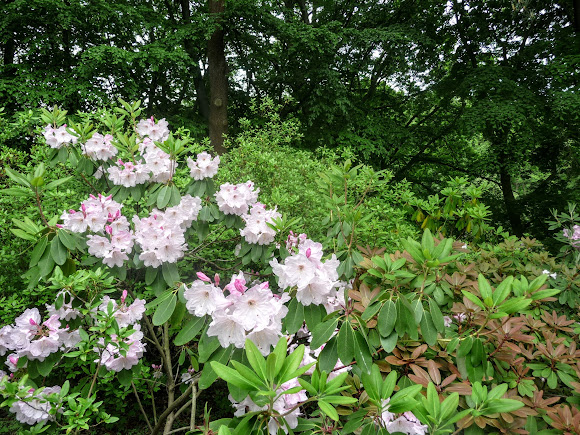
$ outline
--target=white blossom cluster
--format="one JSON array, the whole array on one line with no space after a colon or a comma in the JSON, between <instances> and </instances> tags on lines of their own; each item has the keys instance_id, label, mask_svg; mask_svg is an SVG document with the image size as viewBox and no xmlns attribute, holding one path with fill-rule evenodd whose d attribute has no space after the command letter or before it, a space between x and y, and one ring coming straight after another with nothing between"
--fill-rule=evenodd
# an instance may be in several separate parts
<instances>
[{"instance_id":1,"label":"white blossom cluster","mask_svg":"<svg viewBox=\"0 0 580 435\"><path fill-rule=\"evenodd\" d=\"M117 148L112 144L113 136L109 134L103 135L97 132L82 146L83 154L92 160L99 160L106 161L113 158L118 152Z\"/></svg>"},{"instance_id":2,"label":"white blossom cluster","mask_svg":"<svg viewBox=\"0 0 580 435\"><path fill-rule=\"evenodd\" d=\"M185 232L197 218L201 207L201 198L186 195L181 198L180 204L167 208L164 212L154 209L148 217L141 219L137 216L132 217L135 229L135 240L142 249L139 259L143 261L145 266L158 268L163 262L174 263L183 256L187 246L185 239Z\"/></svg>"},{"instance_id":3,"label":"white blossom cluster","mask_svg":"<svg viewBox=\"0 0 580 435\"><path fill-rule=\"evenodd\" d=\"M169 136L169 132L168 123L164 118L155 123L154 117L142 120L137 124L136 129L137 133L142 137L148 136L152 141L160 142L164 142Z\"/></svg>"},{"instance_id":4,"label":"white blossom cluster","mask_svg":"<svg viewBox=\"0 0 580 435\"><path fill-rule=\"evenodd\" d=\"M260 203L255 203L250 210L250 213L243 215L242 217L246 224L244 228L240 230L240 233L248 243L252 244L267 245L273 242L277 232L267 224L272 223L274 218L281 218L281 214L276 209L272 210L267 210L265 205Z\"/></svg>"},{"instance_id":5,"label":"white blossom cluster","mask_svg":"<svg viewBox=\"0 0 580 435\"><path fill-rule=\"evenodd\" d=\"M243 348L246 339L250 339L258 348L263 355L269 355L270 347L275 345L282 334L282 320L289 311L284 304L291 298L285 293L279 295L272 293L267 282L259 283L248 288L242 272L232 277L231 281L223 290L218 287L219 283L214 283L202 273L197 274L200 279L193 282L190 287L185 289L184 296L187 301L186 306L189 312L199 317L210 314L212 320L207 332L208 336L216 336L223 348L232 344L238 348Z\"/></svg>"},{"instance_id":6,"label":"white blossom cluster","mask_svg":"<svg viewBox=\"0 0 580 435\"><path fill-rule=\"evenodd\" d=\"M26 309L17 319L16 317L14 324L2 327L0 331L0 355L4 355L9 351L13 351L7 358L6 364L12 372L17 371L18 359L24 356L29 360L44 361L50 354L75 347L80 340L78 331L69 331L69 327L62 329L59 314L52 314L47 321L43 322L38 308Z\"/></svg>"},{"instance_id":7,"label":"white blossom cluster","mask_svg":"<svg viewBox=\"0 0 580 435\"><path fill-rule=\"evenodd\" d=\"M276 258L270 261L273 273L278 277L279 288L297 287L296 297L299 302L306 306L311 305L324 305L329 313L344 305L344 290L339 282L337 269L340 264L335 255L323 262L322 258L323 254L322 245L307 238L298 245L298 251L286 258L281 265Z\"/></svg>"},{"instance_id":8,"label":"white blossom cluster","mask_svg":"<svg viewBox=\"0 0 580 435\"><path fill-rule=\"evenodd\" d=\"M81 207L79 211L74 210L64 211L60 218L64 221L61 227L76 233L82 233L88 230L95 232L102 232L107 224L119 220L115 225L117 227L120 225L124 227L125 223L128 229L128 224L120 214L122 205L112 199L112 196L106 197L100 194L96 197L91 194L89 198L81 203Z\"/></svg>"},{"instance_id":9,"label":"white blossom cluster","mask_svg":"<svg viewBox=\"0 0 580 435\"><path fill-rule=\"evenodd\" d=\"M220 158L221 157L217 156L212 159L211 155L206 152L198 153L196 162L190 158L187 159L187 164L190 169L190 176L195 180L202 180L206 178L211 178L217 174L219 163L220 165Z\"/></svg>"},{"instance_id":10,"label":"white blossom cluster","mask_svg":"<svg viewBox=\"0 0 580 435\"><path fill-rule=\"evenodd\" d=\"M227 215L235 215L242 216L248 213L249 207L255 204L258 198L259 188L254 188L254 183L248 180L246 183L242 183L235 185L228 183L222 184L219 191L215 195L218 206L220 211Z\"/></svg>"},{"instance_id":11,"label":"white blossom cluster","mask_svg":"<svg viewBox=\"0 0 580 435\"><path fill-rule=\"evenodd\" d=\"M428 426L422 424L412 412L406 412L398 417L395 414L388 411L390 398L382 401L381 423L386 428L389 433L402 433L408 435L426 435L428 432Z\"/></svg>"},{"instance_id":12,"label":"white blossom cluster","mask_svg":"<svg viewBox=\"0 0 580 435\"><path fill-rule=\"evenodd\" d=\"M28 393L25 400L20 400L12 404L9 410L14 413L16 418L19 422L31 425L41 422L52 421L55 419L55 415L51 415L50 412L52 404L46 400L46 397L52 394L60 392L61 388L60 386L46 387L41 391L36 394L35 389L31 388Z\"/></svg>"},{"instance_id":13,"label":"white blossom cluster","mask_svg":"<svg viewBox=\"0 0 580 435\"><path fill-rule=\"evenodd\" d=\"M126 187L133 187L139 184L142 184L150 180L150 170L148 165L142 163L124 162L120 159L118 159L115 165L107 168L108 178L115 185L120 185Z\"/></svg>"},{"instance_id":14,"label":"white blossom cluster","mask_svg":"<svg viewBox=\"0 0 580 435\"><path fill-rule=\"evenodd\" d=\"M65 124L57 128L52 127L51 125L47 125L44 129L43 135L46 140L46 143L52 148L57 149L61 148L67 144L71 143L73 144L77 142L77 137L71 134L67 130L67 125Z\"/></svg>"}]
</instances>

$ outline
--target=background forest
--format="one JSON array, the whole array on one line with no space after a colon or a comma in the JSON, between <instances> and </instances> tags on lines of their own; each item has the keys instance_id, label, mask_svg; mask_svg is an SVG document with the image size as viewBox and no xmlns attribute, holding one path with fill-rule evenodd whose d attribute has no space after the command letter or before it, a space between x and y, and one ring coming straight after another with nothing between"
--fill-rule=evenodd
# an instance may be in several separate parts
<instances>
[{"instance_id":1,"label":"background forest","mask_svg":"<svg viewBox=\"0 0 580 435\"><path fill-rule=\"evenodd\" d=\"M0 433L39 433L49 430L118 434L117 427L134 427L135 433L176 433L172 423L189 424L190 433L250 433L266 433L264 422L285 418L275 411L233 419L228 392L241 403L246 392L256 390L231 372L258 368L274 342L259 350L208 337L213 313L196 311L184 295L186 285L224 284L238 276L278 288L289 303L279 334L313 355L317 371L295 376L311 386L296 433L395 433L388 418L413 410L431 434L545 434L580 433L580 351L575 348L580 335L580 218L574 204L580 202L580 0L89 0L0 0L0 353L13 376L8 381L0 365L1 403ZM179 248L189 251L155 266L142 261L143 247L113 263L85 248L93 236L64 222L91 201L111 196L136 216L174 211L189 194L200 201ZM61 308L87 294L86 316L70 324L90 332L68 359L62 349L45 359L34 359L6 338L26 316L30 307ZM147 353L134 366L106 371L93 353L127 331L100 296L116 295L125 310L131 301L142 299L143 311L133 321L148 336ZM331 289L347 298L333 310L299 296L303 285L279 276L285 260L294 256L313 262L305 240L329 263ZM227 187L254 186L259 189L259 204L277 216L267 244L247 239L246 212L230 213L217 199ZM70 414L38 417L30 431L15 421L13 405L33 400L27 389L70 381L57 403ZM164 151L153 165L170 162L169 178L152 178L138 185L114 181L109 169L147 159L145 141ZM268 358L268 367L299 364L282 339ZM324 392L327 374L350 367L336 383L336 393ZM87 145L102 139L110 149L106 158L94 158ZM263 378L273 395L284 376L270 373ZM197 164L211 166L211 175L194 178ZM193 398L185 405L179 401L193 390ZM190 418L179 414L191 405Z\"/></svg>"},{"instance_id":2,"label":"background forest","mask_svg":"<svg viewBox=\"0 0 580 435\"><path fill-rule=\"evenodd\" d=\"M478 185L484 185L484 203L492 209L494 219L519 237L525 232L545 240L550 208L562 208L566 201L578 199L580 97L577 92L580 63L580 4L577 0L407 1L296 0L274 1L235 0L183 1L36 1L4 0L0 24L0 106L4 106L1 142L24 151L31 146L30 130L39 122L35 109L56 104L72 113L109 105L119 99L145 101L147 113L167 118L174 129L183 126L199 139L209 135L216 150L222 151L221 133L237 134L242 117L254 126L265 122L260 113L251 110L252 103L269 97L277 106L280 119L297 121L300 133L291 141L294 147L310 150L324 148L352 155L364 163L393 172L392 183L407 179L421 199L440 191L451 177L465 176Z\"/></svg>"}]
</instances>

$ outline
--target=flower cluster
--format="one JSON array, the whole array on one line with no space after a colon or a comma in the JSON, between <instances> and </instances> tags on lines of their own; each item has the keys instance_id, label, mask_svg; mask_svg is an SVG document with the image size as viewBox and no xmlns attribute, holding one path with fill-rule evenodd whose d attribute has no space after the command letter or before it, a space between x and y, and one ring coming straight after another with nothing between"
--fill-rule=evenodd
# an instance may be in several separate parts
<instances>
[{"instance_id":1,"label":"flower cluster","mask_svg":"<svg viewBox=\"0 0 580 435\"><path fill-rule=\"evenodd\" d=\"M269 223L273 223L273 219L281 218L281 214L274 210L267 210L265 205L260 203L255 203L248 214L241 216L247 225L239 231L247 242L253 244L266 245L272 243L274 240L277 232L267 224Z\"/></svg>"},{"instance_id":2,"label":"flower cluster","mask_svg":"<svg viewBox=\"0 0 580 435\"><path fill-rule=\"evenodd\" d=\"M41 422L52 421L55 419L55 415L51 415L50 411L53 405L45 399L52 394L58 393L62 390L60 386L46 387L37 393L35 389L31 388L25 398L27 400L20 400L12 404L10 408L11 412L16 414L16 418L19 422L31 425Z\"/></svg>"},{"instance_id":3,"label":"flower cluster","mask_svg":"<svg viewBox=\"0 0 580 435\"><path fill-rule=\"evenodd\" d=\"M69 143L73 143L73 144L77 142L77 137L71 134L67 130L67 125L65 124L57 128L52 127L51 125L47 125L44 130L43 135L47 143L50 147L55 149L59 149Z\"/></svg>"},{"instance_id":4,"label":"flower cluster","mask_svg":"<svg viewBox=\"0 0 580 435\"><path fill-rule=\"evenodd\" d=\"M174 263L183 256L186 248L185 232L197 218L201 207L201 198L186 195L181 198L180 204L167 208L164 212L154 209L148 217L140 219L137 215L132 218L135 228L135 240L142 249L139 259L143 261L145 266L158 267L164 262Z\"/></svg>"},{"instance_id":5,"label":"flower cluster","mask_svg":"<svg viewBox=\"0 0 580 435\"><path fill-rule=\"evenodd\" d=\"M202 180L206 178L211 178L217 174L219 163L220 165L220 160L219 155L212 159L210 155L206 151L201 153L197 154L197 160L195 161L189 157L187 160L187 164L190 169L190 176L195 180Z\"/></svg>"},{"instance_id":6,"label":"flower cluster","mask_svg":"<svg viewBox=\"0 0 580 435\"><path fill-rule=\"evenodd\" d=\"M79 211L73 210L66 211L60 216L63 221L62 228L77 233L82 233L88 230L95 232L102 232L107 224L111 224L116 221L113 226L120 230L124 230L128 229L128 224L120 214L122 205L113 200L111 196L105 197L100 194L96 197L91 194L89 198L81 203L81 207Z\"/></svg>"},{"instance_id":7,"label":"flower cluster","mask_svg":"<svg viewBox=\"0 0 580 435\"><path fill-rule=\"evenodd\" d=\"M143 158L146 163L146 170L151 173L150 181L164 183L173 178L173 174L178 165L176 161L170 159L170 155L165 152L154 144L154 142L149 138L144 138L142 142L139 146L139 150L142 154Z\"/></svg>"},{"instance_id":8,"label":"flower cluster","mask_svg":"<svg viewBox=\"0 0 580 435\"><path fill-rule=\"evenodd\" d=\"M70 332L68 328L61 328L60 318L58 314L51 315L49 319L43 322L37 308L27 310L15 319L14 325L9 325L0 329L0 355L4 355L9 350L14 352L8 356L6 364L11 371L16 371L19 357L25 356L30 360L44 361L50 354L74 347L80 340L78 331Z\"/></svg>"},{"instance_id":9,"label":"flower cluster","mask_svg":"<svg viewBox=\"0 0 580 435\"><path fill-rule=\"evenodd\" d=\"M109 179L113 184L128 187L133 187L139 184L142 184L150 180L149 166L141 163L125 162L118 158L117 164L108 168L107 171L109 175Z\"/></svg>"},{"instance_id":10,"label":"flower cluster","mask_svg":"<svg viewBox=\"0 0 580 435\"><path fill-rule=\"evenodd\" d=\"M164 142L169 136L169 132L168 123L164 118L155 123L154 117L150 117L152 118L142 120L137 124L136 129L137 133L142 137L148 136L151 140L159 142Z\"/></svg>"},{"instance_id":11,"label":"flower cluster","mask_svg":"<svg viewBox=\"0 0 580 435\"><path fill-rule=\"evenodd\" d=\"M568 238L569 239L572 246L578 249L580 249L580 226L578 225L574 225L572 229L573 230L564 229L563 232L564 237Z\"/></svg>"},{"instance_id":12,"label":"flower cluster","mask_svg":"<svg viewBox=\"0 0 580 435\"><path fill-rule=\"evenodd\" d=\"M276 258L270 261L273 272L278 278L279 288L297 287L296 297L299 302L306 306L311 305L324 305L328 312L335 311L338 303L344 305L344 291L340 289L337 269L340 264L335 255L323 262L322 258L323 254L322 245L306 238L298 247L298 252L286 258L283 264L279 264Z\"/></svg>"},{"instance_id":13,"label":"flower cluster","mask_svg":"<svg viewBox=\"0 0 580 435\"><path fill-rule=\"evenodd\" d=\"M109 134L104 136L97 132L83 145L83 154L92 160L99 160L106 161L114 157L118 152L117 148L112 144L113 136Z\"/></svg>"},{"instance_id":14,"label":"flower cluster","mask_svg":"<svg viewBox=\"0 0 580 435\"><path fill-rule=\"evenodd\" d=\"M402 433L408 435L426 435L428 432L428 426L422 424L412 412L405 412L397 418L395 414L388 411L390 398L382 401L382 409L380 421L389 433Z\"/></svg>"},{"instance_id":15,"label":"flower cluster","mask_svg":"<svg viewBox=\"0 0 580 435\"><path fill-rule=\"evenodd\" d=\"M119 304L108 296L103 297L99 310L104 312L108 312L109 304L111 304L113 315L119 327L127 327L136 323L141 320L142 317L145 312L145 300L137 299L130 305L126 305L127 291L124 289Z\"/></svg>"},{"instance_id":16,"label":"flower cluster","mask_svg":"<svg viewBox=\"0 0 580 435\"><path fill-rule=\"evenodd\" d=\"M225 288L227 295L218 287L219 281L212 283L210 279L202 273L198 273L198 280L194 281L189 288L185 289L184 296L187 301L186 307L189 312L199 317L209 314L213 318L206 334L217 337L222 347L226 347L232 344L238 348L243 348L246 338L254 342L263 355L267 355L282 335L282 320L288 311L284 303L291 299L287 294L277 295L270 290L267 282L255 284L250 289L246 284L246 280L241 272L233 276L231 281Z\"/></svg>"},{"instance_id":17,"label":"flower cluster","mask_svg":"<svg viewBox=\"0 0 580 435\"><path fill-rule=\"evenodd\" d=\"M99 310L114 317L119 327L123 328L130 327L134 330L128 337L121 338L113 334L106 344L104 338L99 339L100 345L104 347L99 358L94 362L99 362L105 366L108 370L118 372L124 369L129 369L137 364L145 351L145 344L141 342L144 336L140 329L139 322L145 311L145 301L137 298L132 304L127 305L126 300L128 291L124 290L119 303L107 296L103 297ZM102 349L94 348L95 352L99 353Z\"/></svg>"},{"instance_id":18,"label":"flower cluster","mask_svg":"<svg viewBox=\"0 0 580 435\"><path fill-rule=\"evenodd\" d=\"M228 183L221 185L219 190L215 195L218 207L225 215L235 215L242 216L248 213L248 209L257 202L259 190L258 188L254 188L254 183L250 181L246 181L248 182L235 185Z\"/></svg>"}]
</instances>

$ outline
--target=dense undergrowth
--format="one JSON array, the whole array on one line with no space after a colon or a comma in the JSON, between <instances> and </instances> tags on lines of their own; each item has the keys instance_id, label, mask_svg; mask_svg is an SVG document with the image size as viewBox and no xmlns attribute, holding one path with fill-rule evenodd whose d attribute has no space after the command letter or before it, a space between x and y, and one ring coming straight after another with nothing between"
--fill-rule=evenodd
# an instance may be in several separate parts
<instances>
[{"instance_id":1,"label":"dense undergrowth","mask_svg":"<svg viewBox=\"0 0 580 435\"><path fill-rule=\"evenodd\" d=\"M310 239L321 242L325 253L337 255L339 278L350 283L343 312L324 312L295 302L283 327L291 335L306 331L295 344L325 343L315 371L302 386L324 404L318 373L332 373L337 366L351 367L339 399L321 406L306 405L314 426L302 420L298 428L307 433L346 433L362 425L364 434L385 429L386 416L379 411L395 388L376 387L396 378L396 390L413 391L397 409L413 412L436 433L445 433L448 416L432 403L453 403L463 419L451 422L466 434L497 433L559 434L580 432L580 352L576 348L579 336L580 278L577 249L561 230L574 231L575 213L559 214L553 223L556 251L549 253L540 242L529 237L518 239L493 223L488 207L480 201L486 190L481 180L462 178L448 179L439 193L419 199L407 182L392 183L392 174L359 163L351 149L339 153L322 149L315 153L292 147L301 139L294 121L281 122L272 106L261 107L266 119L259 127L242 120L242 133L228 140L229 152L222 157L216 184L254 182L260 190L260 201L285 216L278 228L278 245L291 234L306 233ZM42 164L52 162L42 179L45 185L70 177L69 181L34 197L6 193L0 196L0 325L8 325L28 307L43 307L54 302L60 289L79 286L113 295L130 281L134 291L152 301L166 289L140 272L127 276L70 250L60 267L34 274L28 266L43 225L42 216L59 216L65 209L76 208L98 185L83 171L51 153L38 131L29 152L18 151L4 142L0 154L4 166L23 174L32 173ZM243 245L234 258L231 253L240 241L239 230L233 225L224 227L222 244L208 244L194 256L178 262L184 283L194 281L197 273L229 277L244 266L274 284L273 270L263 260L283 250L279 245L271 251ZM120 387L113 372L106 373L98 392L102 410L121 419L113 425L103 424L102 434L143 421L129 384ZM160 354L150 345L131 386L140 393L147 412L151 413L151 399L161 394L162 386L151 381ZM212 410L212 420L230 417L227 386L221 382L203 394ZM68 359L61 365L62 373L49 375L52 382L85 378L88 373ZM173 347L180 360L201 361L202 343L187 343ZM78 122L95 122L99 128L112 127L102 120L106 112L78 116ZM14 189L16 184L6 169L0 169L0 189ZM190 188L186 170L177 169L174 184L179 189ZM185 303L181 313L167 318L176 333L186 318ZM127 196L126 209L138 212L144 203L140 197ZM226 371L217 373L230 383L228 392L244 398L228 378ZM191 144L190 152L200 152L209 148L204 142ZM223 425L239 431L240 419L226 420ZM201 405L196 411L198 423L205 418ZM196 229L201 244L203 229ZM253 416L257 423L267 417ZM20 430L10 423L10 431ZM221 219L209 216L208 222Z\"/></svg>"}]
</instances>

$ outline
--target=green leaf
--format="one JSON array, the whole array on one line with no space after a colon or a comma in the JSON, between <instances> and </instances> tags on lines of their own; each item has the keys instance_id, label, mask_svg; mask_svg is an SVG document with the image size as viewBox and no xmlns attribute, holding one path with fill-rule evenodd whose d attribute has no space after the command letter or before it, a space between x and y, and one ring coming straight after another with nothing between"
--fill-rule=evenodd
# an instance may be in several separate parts
<instances>
[{"instance_id":1,"label":"green leaf","mask_svg":"<svg viewBox=\"0 0 580 435\"><path fill-rule=\"evenodd\" d=\"M381 308L381 302L378 301L374 303L369 305L365 310L361 316L363 320L367 321L375 316L377 313Z\"/></svg>"},{"instance_id":2,"label":"green leaf","mask_svg":"<svg viewBox=\"0 0 580 435\"><path fill-rule=\"evenodd\" d=\"M245 378L247 382L251 383L253 385L254 389L258 390L262 387L266 387L266 383L257 376L254 371L238 361L232 360L231 363L236 370Z\"/></svg>"},{"instance_id":3,"label":"green leaf","mask_svg":"<svg viewBox=\"0 0 580 435\"><path fill-rule=\"evenodd\" d=\"M484 300L488 298L492 299L492 291L491 287L489 283L484 276L480 273L478 276L478 286L482 299Z\"/></svg>"},{"instance_id":4,"label":"green leaf","mask_svg":"<svg viewBox=\"0 0 580 435\"><path fill-rule=\"evenodd\" d=\"M168 204L171 198L171 188L168 186L162 186L159 190L159 192L157 196L157 201L156 201L158 209L162 209L166 207Z\"/></svg>"},{"instance_id":5,"label":"green leaf","mask_svg":"<svg viewBox=\"0 0 580 435\"><path fill-rule=\"evenodd\" d=\"M36 265L44 253L48 243L48 237L44 235L38 242L32 252L29 267L32 267Z\"/></svg>"},{"instance_id":6,"label":"green leaf","mask_svg":"<svg viewBox=\"0 0 580 435\"><path fill-rule=\"evenodd\" d=\"M445 331L444 318L442 313L438 305L434 299L429 298L429 308L432 320L437 332L442 333Z\"/></svg>"},{"instance_id":7,"label":"green leaf","mask_svg":"<svg viewBox=\"0 0 580 435\"><path fill-rule=\"evenodd\" d=\"M327 342L334 333L336 329L338 322L338 318L334 318L322 323L321 323L316 326L312 332L312 339L310 347L314 350L317 349Z\"/></svg>"},{"instance_id":8,"label":"green leaf","mask_svg":"<svg viewBox=\"0 0 580 435\"><path fill-rule=\"evenodd\" d=\"M220 363L215 361L211 361L210 364L215 373L221 378L227 382L245 390L252 391L256 389L256 388L251 382L247 381L245 377L241 375L238 371Z\"/></svg>"},{"instance_id":9,"label":"green leaf","mask_svg":"<svg viewBox=\"0 0 580 435\"><path fill-rule=\"evenodd\" d=\"M36 240L36 238L28 233L20 229L10 229L11 232L18 237L23 239L35 242Z\"/></svg>"},{"instance_id":10,"label":"green leaf","mask_svg":"<svg viewBox=\"0 0 580 435\"><path fill-rule=\"evenodd\" d=\"M294 334L302 327L304 320L304 309L303 305L298 302L294 297L290 302L288 306L288 312L284 319L284 325L286 330L288 334Z\"/></svg>"},{"instance_id":11,"label":"green leaf","mask_svg":"<svg viewBox=\"0 0 580 435\"><path fill-rule=\"evenodd\" d=\"M353 360L355 352L355 341L354 332L351 326L349 321L344 321L339 331L337 338L337 348L338 356L343 365L349 364Z\"/></svg>"},{"instance_id":12,"label":"green leaf","mask_svg":"<svg viewBox=\"0 0 580 435\"><path fill-rule=\"evenodd\" d=\"M508 413L519 409L523 407L524 403L520 401L511 399L496 399L490 403L486 403L484 407L480 411L482 415L488 415L498 413Z\"/></svg>"},{"instance_id":13,"label":"green leaf","mask_svg":"<svg viewBox=\"0 0 580 435\"><path fill-rule=\"evenodd\" d=\"M59 186L67 182L73 178L73 176L68 176L70 177L61 178L53 181L47 184L44 189L46 190L50 190Z\"/></svg>"},{"instance_id":14,"label":"green leaf","mask_svg":"<svg viewBox=\"0 0 580 435\"><path fill-rule=\"evenodd\" d=\"M171 296L166 299L159 304L153 316L152 321L154 325L158 326L163 324L169 320L175 309L177 301L177 296L172 293Z\"/></svg>"},{"instance_id":15,"label":"green leaf","mask_svg":"<svg viewBox=\"0 0 580 435\"><path fill-rule=\"evenodd\" d=\"M328 403L321 399L318 401L318 405L321 411L333 420L338 421L339 417L337 412L335 408Z\"/></svg>"},{"instance_id":16,"label":"green leaf","mask_svg":"<svg viewBox=\"0 0 580 435\"><path fill-rule=\"evenodd\" d=\"M389 353L393 351L396 346L399 337L397 332L393 331L388 337L380 337L380 341L381 345L385 351L385 352Z\"/></svg>"},{"instance_id":17,"label":"green leaf","mask_svg":"<svg viewBox=\"0 0 580 435\"><path fill-rule=\"evenodd\" d=\"M51 242L50 253L51 251L51 256L57 265L63 265L66 261L68 252L64 245L60 241L58 237L54 237Z\"/></svg>"},{"instance_id":18,"label":"green leaf","mask_svg":"<svg viewBox=\"0 0 580 435\"><path fill-rule=\"evenodd\" d=\"M377 328L379 332L382 337L388 337L394 329L397 318L397 312L395 304L392 300L386 300L379 313L377 321Z\"/></svg>"},{"instance_id":19,"label":"green leaf","mask_svg":"<svg viewBox=\"0 0 580 435\"><path fill-rule=\"evenodd\" d=\"M63 229L59 229L57 234L59 239L66 248L70 251L75 251L76 249L76 243L75 236L71 233L68 231Z\"/></svg>"},{"instance_id":20,"label":"green leaf","mask_svg":"<svg viewBox=\"0 0 580 435\"><path fill-rule=\"evenodd\" d=\"M180 277L176 263L163 263L162 267L162 271L163 277L165 281L169 287L173 287L175 283L180 281Z\"/></svg>"},{"instance_id":21,"label":"green leaf","mask_svg":"<svg viewBox=\"0 0 580 435\"><path fill-rule=\"evenodd\" d=\"M506 298L510 294L513 281L513 276L509 276L501 282L497 287L493 294L493 305L496 306L502 303Z\"/></svg>"},{"instance_id":22,"label":"green leaf","mask_svg":"<svg viewBox=\"0 0 580 435\"><path fill-rule=\"evenodd\" d=\"M264 358L259 350L254 343L250 339L246 339L245 345L246 355L251 366L260 378L267 382L268 380L266 369L266 363Z\"/></svg>"},{"instance_id":23,"label":"green leaf","mask_svg":"<svg viewBox=\"0 0 580 435\"><path fill-rule=\"evenodd\" d=\"M318 360L320 370L329 373L336 365L338 358L338 341L337 336L331 338L320 353Z\"/></svg>"},{"instance_id":24,"label":"green leaf","mask_svg":"<svg viewBox=\"0 0 580 435\"><path fill-rule=\"evenodd\" d=\"M200 390L206 389L210 387L217 378L217 375L211 366L211 362L210 364L205 364L198 382L198 386ZM233 351L232 346L225 348L221 348L215 352L211 356L211 361L215 361L225 365L228 361Z\"/></svg>"},{"instance_id":25,"label":"green leaf","mask_svg":"<svg viewBox=\"0 0 580 435\"><path fill-rule=\"evenodd\" d=\"M319 324L326 315L326 311L323 305L316 305L312 304L304 307L304 317L309 330L313 331L315 327Z\"/></svg>"},{"instance_id":26,"label":"green leaf","mask_svg":"<svg viewBox=\"0 0 580 435\"><path fill-rule=\"evenodd\" d=\"M427 344L431 346L435 345L437 341L437 331L433 322L430 312L425 312L422 319L420 324L421 328L421 333Z\"/></svg>"},{"instance_id":27,"label":"green leaf","mask_svg":"<svg viewBox=\"0 0 580 435\"><path fill-rule=\"evenodd\" d=\"M464 357L468 355L473 345L473 339L470 335L462 340L458 350L457 351L457 357Z\"/></svg>"},{"instance_id":28,"label":"green leaf","mask_svg":"<svg viewBox=\"0 0 580 435\"><path fill-rule=\"evenodd\" d=\"M195 338L204 325L206 317L193 317L187 321L175 338L174 342L176 346L180 346L185 344Z\"/></svg>"},{"instance_id":29,"label":"green leaf","mask_svg":"<svg viewBox=\"0 0 580 435\"><path fill-rule=\"evenodd\" d=\"M481 308L485 310L485 306L484 304L479 298L468 291L466 290L462 290L463 295L472 302Z\"/></svg>"},{"instance_id":30,"label":"green leaf","mask_svg":"<svg viewBox=\"0 0 580 435\"><path fill-rule=\"evenodd\" d=\"M215 336L211 336L211 337L207 335L207 328L202 334L198 346L199 358L199 362L202 363L206 362L210 357L220 346L219 340Z\"/></svg>"},{"instance_id":31,"label":"green leaf","mask_svg":"<svg viewBox=\"0 0 580 435\"><path fill-rule=\"evenodd\" d=\"M355 344L354 348L357 365L363 372L370 373L372 365L372 357L367 342L363 336L360 331L356 331L354 335L355 335Z\"/></svg>"},{"instance_id":32,"label":"green leaf","mask_svg":"<svg viewBox=\"0 0 580 435\"><path fill-rule=\"evenodd\" d=\"M132 370L128 370L124 369L117 374L117 378L118 378L120 384L124 386L129 386L131 383L133 377L133 373Z\"/></svg>"},{"instance_id":33,"label":"green leaf","mask_svg":"<svg viewBox=\"0 0 580 435\"><path fill-rule=\"evenodd\" d=\"M287 356L279 373L277 383L280 385L286 382L292 378L294 373L298 368L301 364L305 349L304 345L299 345L291 354Z\"/></svg>"}]
</instances>

